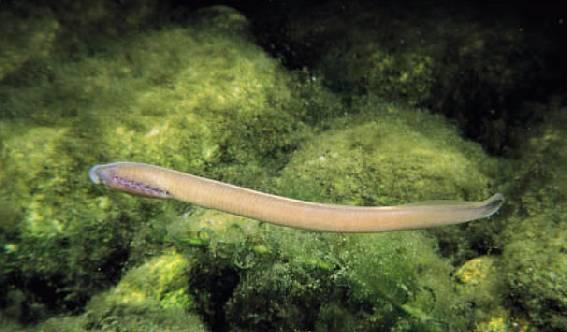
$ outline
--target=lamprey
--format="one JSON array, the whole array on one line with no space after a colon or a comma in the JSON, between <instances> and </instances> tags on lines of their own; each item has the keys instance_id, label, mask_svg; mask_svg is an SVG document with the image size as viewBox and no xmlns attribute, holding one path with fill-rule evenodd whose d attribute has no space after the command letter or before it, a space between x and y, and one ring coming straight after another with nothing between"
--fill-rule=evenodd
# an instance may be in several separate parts
<instances>
[{"instance_id":1,"label":"lamprey","mask_svg":"<svg viewBox=\"0 0 567 332\"><path fill-rule=\"evenodd\" d=\"M500 208L504 201L504 197L498 193L485 201L477 202L462 202L444 201L403 205L374 207L327 204L290 199L221 182L148 164L131 162L116 162L107 164L96 165L89 170L89 176L92 182L105 185L106 187L148 197L164 199L173 199L206 207L283 226L307 230L337 232L374 232L419 229L462 223L491 216Z\"/></svg>"}]
</instances>

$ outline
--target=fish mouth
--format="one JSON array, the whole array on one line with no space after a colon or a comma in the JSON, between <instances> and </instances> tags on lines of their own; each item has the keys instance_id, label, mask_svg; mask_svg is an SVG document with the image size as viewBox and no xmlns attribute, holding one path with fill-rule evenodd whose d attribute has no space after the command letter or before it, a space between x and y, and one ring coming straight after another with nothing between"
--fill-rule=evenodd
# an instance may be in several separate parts
<instances>
[{"instance_id":1,"label":"fish mouth","mask_svg":"<svg viewBox=\"0 0 567 332\"><path fill-rule=\"evenodd\" d=\"M103 182L102 181L98 173L101 165L96 165L92 167L91 167L88 172L89 179L95 184L99 184Z\"/></svg>"},{"instance_id":2,"label":"fish mouth","mask_svg":"<svg viewBox=\"0 0 567 332\"><path fill-rule=\"evenodd\" d=\"M133 163L119 162L113 162L115 163L103 164L99 164L91 167L88 172L89 179L95 184L101 184L111 189L129 192L129 193L152 198L160 198L164 199L170 197L170 193L166 190L145 181L144 178L138 179L134 176L128 174L128 166L132 167ZM121 167L126 167L126 172L121 172Z\"/></svg>"}]
</instances>

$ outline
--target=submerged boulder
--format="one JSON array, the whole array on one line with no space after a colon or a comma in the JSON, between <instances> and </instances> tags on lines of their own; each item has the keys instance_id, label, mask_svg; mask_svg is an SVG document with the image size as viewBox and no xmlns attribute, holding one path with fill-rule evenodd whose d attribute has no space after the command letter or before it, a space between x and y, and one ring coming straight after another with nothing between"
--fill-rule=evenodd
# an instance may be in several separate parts
<instances>
[{"instance_id":1,"label":"submerged boulder","mask_svg":"<svg viewBox=\"0 0 567 332\"><path fill-rule=\"evenodd\" d=\"M205 331L203 324L198 317L190 312L194 305L188 291L190 283L189 279L190 263L184 256L174 252L167 252L160 256L150 259L142 265L127 272L120 281L115 288L93 298L87 306L87 315L90 325L105 330L110 329L114 326L119 326L123 329L130 331L144 331L156 329L163 331Z\"/></svg>"},{"instance_id":2,"label":"submerged boulder","mask_svg":"<svg viewBox=\"0 0 567 332\"><path fill-rule=\"evenodd\" d=\"M567 309L567 261L564 256L567 249L567 176L565 172L567 161L567 115L566 109L560 109L548 117L543 124L529 133L528 142L519 153L520 158L512 162L516 170L514 180L509 185L514 196L511 204L514 214L507 224L502 238L503 248L503 273L508 285L510 298L519 311L537 326L547 327L557 330L567 330L567 321L564 314Z\"/></svg>"},{"instance_id":3,"label":"submerged boulder","mask_svg":"<svg viewBox=\"0 0 567 332\"><path fill-rule=\"evenodd\" d=\"M0 296L12 288L24 289L23 305L50 309L20 311L27 317L18 317L26 322L41 319L48 313L80 310L94 294L118 281L125 266L139 264L148 256L158 253L165 244L156 224L164 224L187 207L179 205L143 200L102 190L88 182L87 171L93 164L115 160L145 161L197 173L207 172L208 177L225 178L231 182L258 185L285 160L286 152L300 142L303 125L297 120L302 111L288 107L291 96L289 75L280 64L251 42L243 16L234 10L225 8L198 20L199 14L184 26L170 26L155 30L127 34L117 39L104 34L90 41L91 52L75 53L65 60L63 48L57 58L46 56L41 65L49 72L19 76L17 81L5 79L0 86L0 95L4 93L11 98L0 98L0 206L10 208L2 211L0 239L7 242L0 253ZM225 34L221 27L227 19L226 26L237 24L243 28L240 33ZM0 300L0 307L13 304ZM31 280L37 287L27 288Z\"/></svg>"},{"instance_id":4,"label":"submerged boulder","mask_svg":"<svg viewBox=\"0 0 567 332\"><path fill-rule=\"evenodd\" d=\"M567 320L564 313L567 309L567 263L565 256L567 233L567 211L550 212L537 216L513 221L509 227L510 237L504 248L503 261L503 273L508 285L510 298L519 308L521 313L537 326L547 326L557 330L565 330L567 326Z\"/></svg>"},{"instance_id":5,"label":"submerged boulder","mask_svg":"<svg viewBox=\"0 0 567 332\"><path fill-rule=\"evenodd\" d=\"M479 146L463 140L443 118L423 112L408 110L376 100L371 100L361 106L366 112L362 116L342 118L331 124L329 129L305 144L293 156L280 177L281 191L287 196L308 200L319 200L356 205L389 205L428 200L481 200L490 197L492 183L490 165L495 166L494 161L485 155Z\"/></svg>"},{"instance_id":6,"label":"submerged boulder","mask_svg":"<svg viewBox=\"0 0 567 332\"><path fill-rule=\"evenodd\" d=\"M196 298L206 298L202 308L209 320L222 321L223 326L233 330L251 331L288 329L345 330L425 330L432 331L473 329L475 320L480 319L472 308L473 303L482 303L470 293L460 292L451 276L453 268L448 260L440 257L435 238L424 232L404 232L360 235L320 234L268 225L238 217L225 217L219 212L204 212L186 218L193 226L171 228L184 235L192 227L206 234L176 239L176 245L186 248L198 246L206 251L197 255L196 280L200 280ZM320 124L320 132L311 136L291 157L289 162L275 181L276 186L271 192L301 200L357 205L383 205L436 199L477 200L488 198L493 182L490 167L496 162L485 155L477 145L464 141L444 119L427 113L408 110L375 100L358 103L357 116L350 116ZM231 286L221 287L218 280L230 280Z\"/></svg>"}]
</instances>

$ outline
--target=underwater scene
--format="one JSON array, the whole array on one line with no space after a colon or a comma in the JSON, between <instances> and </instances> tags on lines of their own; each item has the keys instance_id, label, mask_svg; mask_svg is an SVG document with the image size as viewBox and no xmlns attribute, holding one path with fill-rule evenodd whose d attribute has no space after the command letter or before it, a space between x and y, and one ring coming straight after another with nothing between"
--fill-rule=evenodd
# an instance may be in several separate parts
<instances>
[{"instance_id":1,"label":"underwater scene","mask_svg":"<svg viewBox=\"0 0 567 332\"><path fill-rule=\"evenodd\" d=\"M0 2L0 332L163 331L445 331L500 332L567 331L567 11L559 2L443 0L416 1L154 0L4 0Z\"/></svg>"}]
</instances>

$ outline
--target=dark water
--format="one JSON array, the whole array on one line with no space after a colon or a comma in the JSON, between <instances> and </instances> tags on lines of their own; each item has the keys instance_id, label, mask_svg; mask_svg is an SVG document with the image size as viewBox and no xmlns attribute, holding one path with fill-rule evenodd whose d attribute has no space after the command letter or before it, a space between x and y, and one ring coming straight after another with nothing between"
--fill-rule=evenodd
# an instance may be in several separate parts
<instances>
[{"instance_id":1,"label":"dark water","mask_svg":"<svg viewBox=\"0 0 567 332\"><path fill-rule=\"evenodd\" d=\"M554 2L540 3L503 1L493 5L444 1L316 1L106 1L0 1L0 331L567 331L567 200L566 11ZM480 201L499 191L507 200L496 216L460 225L416 231L363 234L320 233L280 227L176 201L149 200L106 189L90 182L86 171L94 164L122 160L150 163L300 200L363 206L392 205L433 200Z\"/></svg>"}]
</instances>

